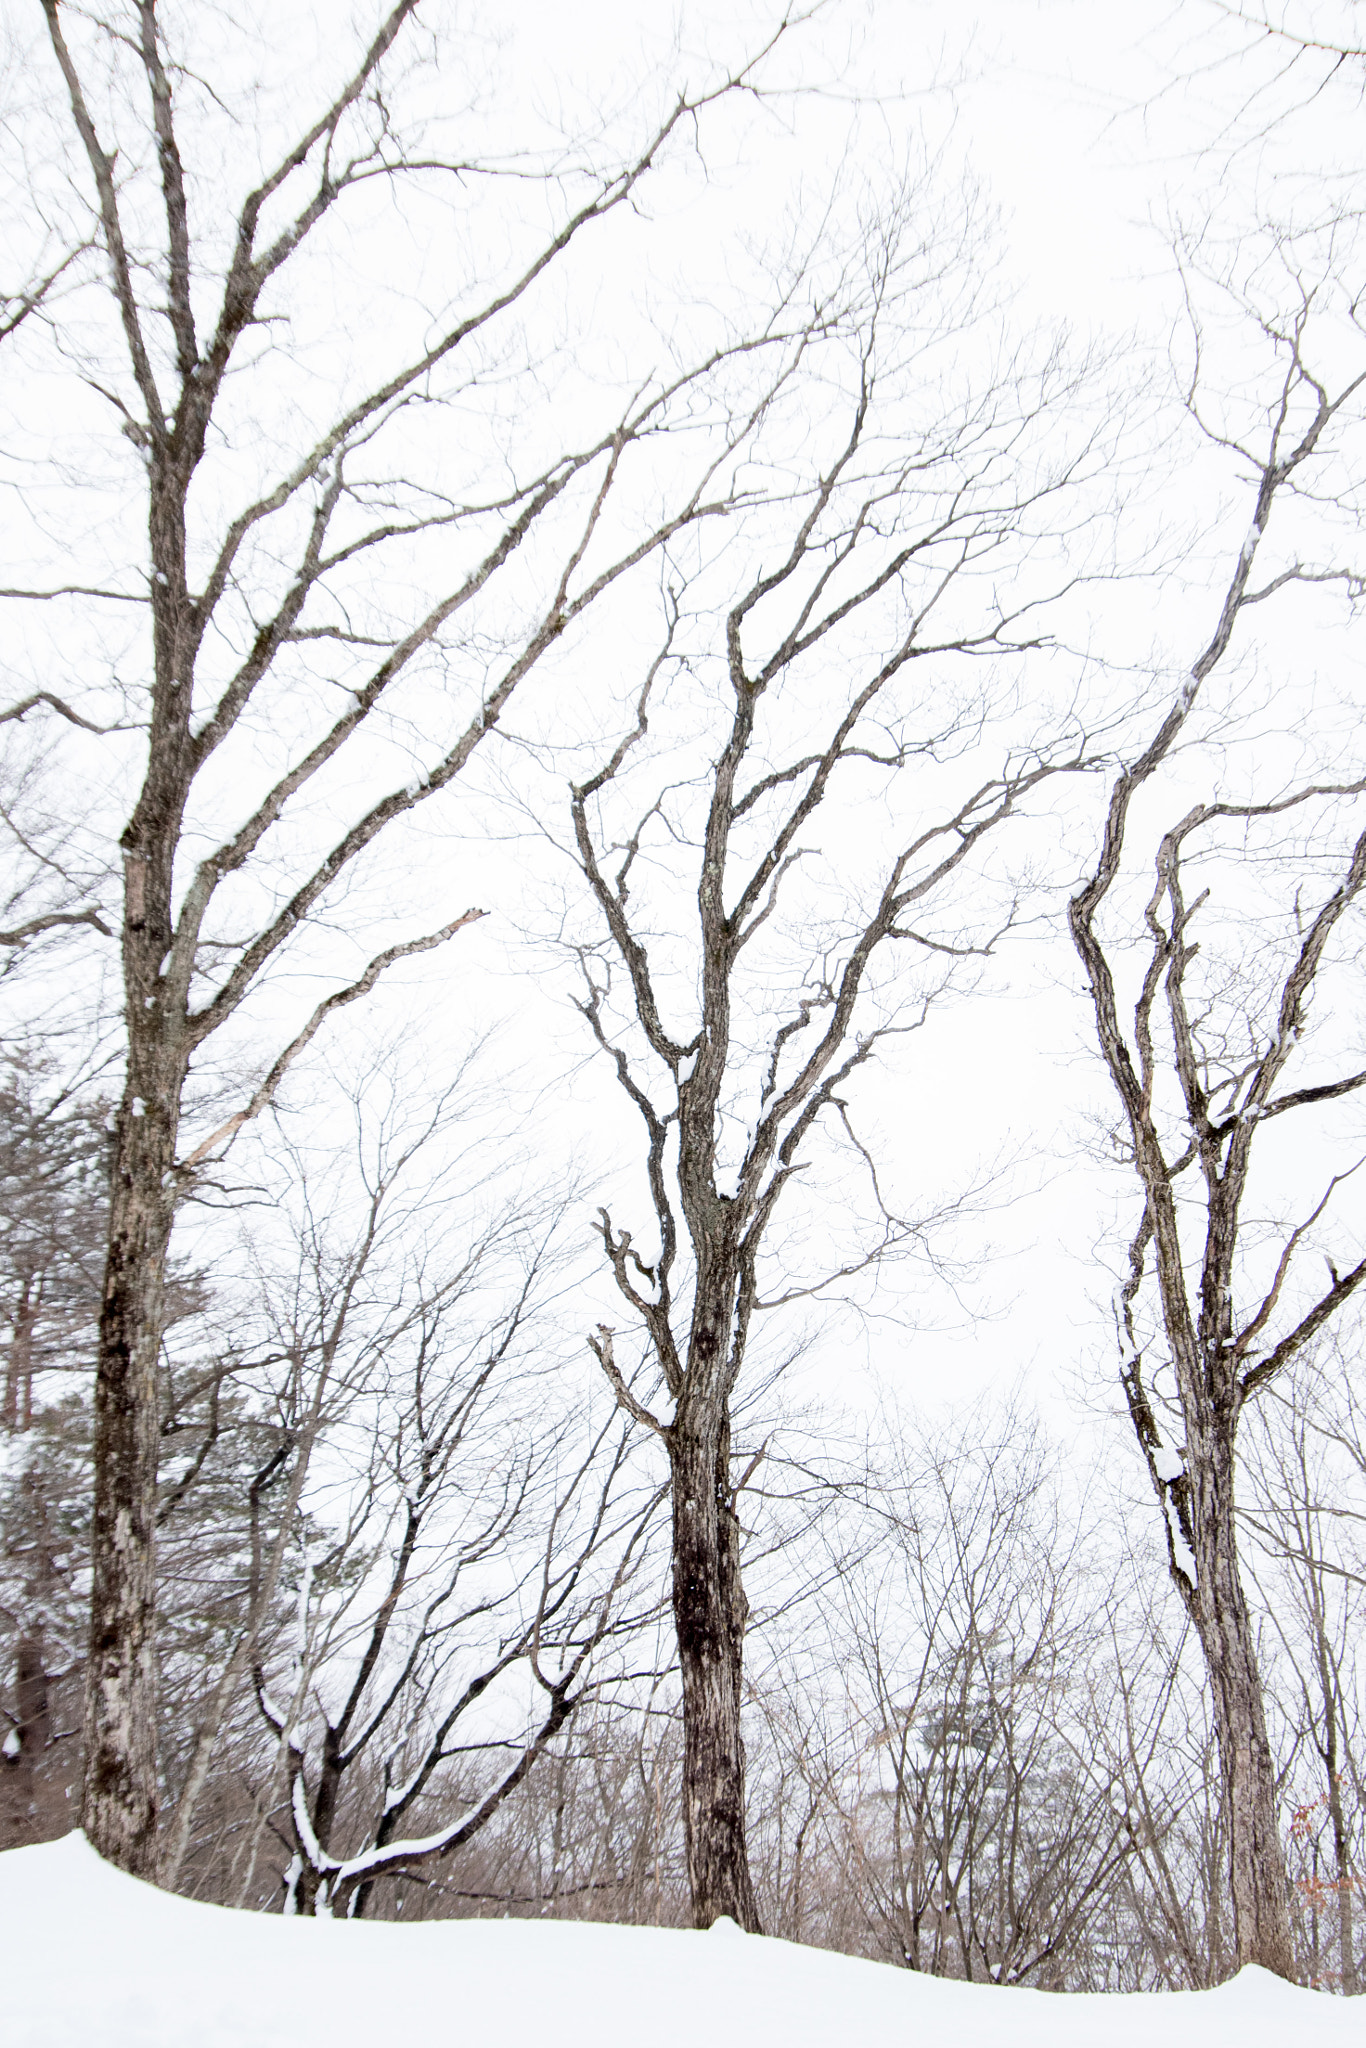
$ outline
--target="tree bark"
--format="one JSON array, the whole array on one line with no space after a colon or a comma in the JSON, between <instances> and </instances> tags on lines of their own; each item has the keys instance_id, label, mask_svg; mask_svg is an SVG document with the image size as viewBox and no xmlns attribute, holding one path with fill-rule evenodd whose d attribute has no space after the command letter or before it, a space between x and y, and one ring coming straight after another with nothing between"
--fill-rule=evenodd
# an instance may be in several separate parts
<instances>
[{"instance_id":1,"label":"tree bark","mask_svg":"<svg viewBox=\"0 0 1366 2048\"><path fill-rule=\"evenodd\" d=\"M739 1528L730 1494L730 1434L728 1414L717 1427L680 1415L670 1434L673 1524L673 1605L682 1680L684 1735L683 1804L686 1853L695 1926L705 1929L727 1915L748 1933L762 1932L748 1860L745 1821L745 1756L740 1723L743 1638L747 1608L740 1575Z\"/></svg>"},{"instance_id":2,"label":"tree bark","mask_svg":"<svg viewBox=\"0 0 1366 2048\"><path fill-rule=\"evenodd\" d=\"M1353 1902L1354 1880L1349 1836L1343 1804L1337 1754L1336 1725L1334 1720L1328 1738L1329 1755L1326 1760L1328 1783L1328 1802L1334 1842L1335 1887L1337 1900L1341 1985L1343 1996L1358 1996L1358 1979L1356 1970Z\"/></svg>"},{"instance_id":3,"label":"tree bark","mask_svg":"<svg viewBox=\"0 0 1366 2048\"><path fill-rule=\"evenodd\" d=\"M1283 1849L1277 1820L1276 1774L1266 1728L1262 1689L1252 1627L1238 1568L1234 1499L1233 1427L1226 1427L1187 1459L1195 1510L1192 1521L1200 1583L1196 1590L1195 1613L1213 1700L1215 1724L1229 1815L1231 1887L1237 1966L1255 1963L1292 1982L1296 1973Z\"/></svg>"},{"instance_id":4,"label":"tree bark","mask_svg":"<svg viewBox=\"0 0 1366 2048\"><path fill-rule=\"evenodd\" d=\"M155 1524L160 1421L158 1374L166 1265L173 1215L170 1179L186 1060L163 1057L140 1017L131 1025L128 1079L119 1114L111 1200L110 1239L101 1307L95 1398L95 1459L91 1549L92 1578L82 1825L95 1850L118 1867L147 1879L156 1879L158 1789L156 1755ZM139 973L152 950L143 931L128 932L125 953L131 1012L142 1007L137 985L156 976Z\"/></svg>"}]
</instances>

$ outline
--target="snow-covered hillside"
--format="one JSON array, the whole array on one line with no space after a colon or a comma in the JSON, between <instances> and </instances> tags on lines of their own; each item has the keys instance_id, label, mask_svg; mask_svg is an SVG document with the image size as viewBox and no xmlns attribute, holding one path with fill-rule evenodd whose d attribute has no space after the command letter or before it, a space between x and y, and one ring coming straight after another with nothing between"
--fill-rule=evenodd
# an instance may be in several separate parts
<instances>
[{"instance_id":1,"label":"snow-covered hillside","mask_svg":"<svg viewBox=\"0 0 1366 2048\"><path fill-rule=\"evenodd\" d=\"M398 2041L430 2048L616 2048L713 2048L722 2039L740 2048L881 2048L1183 2048L1336 2048L1363 2040L1364 2007L1292 1988L1255 1969L1218 1991L1164 1997L1066 1997L945 1982L774 1941L746 1938L726 1922L708 1934L530 1922L464 1922L420 1926L288 1920L192 1904L126 1878L101 1862L79 1834L60 1842L0 1855L1 2000L5 2048L334 2048L383 2048Z\"/></svg>"}]
</instances>

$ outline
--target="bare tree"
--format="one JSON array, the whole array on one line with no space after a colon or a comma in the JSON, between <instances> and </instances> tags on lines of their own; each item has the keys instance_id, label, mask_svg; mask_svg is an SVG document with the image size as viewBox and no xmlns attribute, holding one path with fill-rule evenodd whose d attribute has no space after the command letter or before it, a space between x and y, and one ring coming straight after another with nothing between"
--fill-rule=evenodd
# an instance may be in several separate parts
<instances>
[{"instance_id":1,"label":"bare tree","mask_svg":"<svg viewBox=\"0 0 1366 2048\"><path fill-rule=\"evenodd\" d=\"M475 1315L490 1269L514 1255L513 1308L501 1328L505 1346L517 1339L550 1252L555 1218L504 1204L482 1222L469 1225L467 1179L483 1177L462 1126L478 1109L474 1056L458 1064L441 1094L425 1099L392 1053L367 1061L347 1090L353 1130L328 1160L276 1130L268 1234L245 1228L240 1247L251 1281L245 1298L215 1303L215 1319L230 1339L219 1361L186 1360L184 1372L204 1418L173 1484L163 1479L157 1525L162 1533L197 1510L207 1482L224 1484L216 1468L221 1379L245 1393L253 1422L254 1455L235 1472L237 1498L216 1503L228 1555L202 1597L222 1603L234 1618L212 1686L201 1669L194 1674L195 1722L160 1842L160 1881L175 1889L224 1725L279 1627L282 1589L299 1544L314 1538L306 1504L316 1454L348 1427L356 1404L373 1401L394 1370L390 1357L417 1341L420 1361L454 1319ZM184 1427L176 1410L176 1374L168 1357L163 1438ZM524 1260L528 1232L536 1247Z\"/></svg>"},{"instance_id":2,"label":"bare tree","mask_svg":"<svg viewBox=\"0 0 1366 2048\"><path fill-rule=\"evenodd\" d=\"M187 1860L201 1874L214 1861L196 1816L235 1755L244 1755L259 1816L237 1886L254 1867L261 1830L306 1760L319 1762L314 1834L324 1857L353 1782L373 1787L379 1746L395 1761L396 1728L415 1741L428 1701L447 1681L452 1656L471 1654L461 1628L524 1600L554 1504L547 1497L546 1457L566 1451L566 1430L549 1431L543 1321L564 1276L558 1229L564 1206L516 1190L518 1163L479 1126L488 1113L476 1052L459 1064L435 1099L417 1085L413 1062L393 1047L366 1061L345 1088L352 1130L341 1140L273 1131L264 1228L246 1223L232 1263L245 1266L246 1284L215 1305L215 1321L230 1341L221 1370L250 1408L252 1455L227 1466L217 1443L217 1394L204 1415L205 1362L182 1361L206 1424L198 1438L182 1426L180 1471L163 1476L159 1529L172 1548L161 1571L163 1601L181 1607L187 1518L201 1526L198 1599L226 1619L213 1646L205 1644L163 1751L175 1800L162 1831L160 1881L175 1887ZM381 1849L444 1757L439 1755L381 1815ZM521 1560L494 1598L488 1588L505 1546ZM302 1572L328 1609L297 1600L287 1590ZM484 1693L497 1670L470 1687L462 1712ZM326 1866L319 1861L303 1891L309 1901ZM167 1407L173 1411L176 1374L167 1362ZM311 1758L317 1720L331 1732ZM274 1695L292 1702L288 1714L266 1706ZM591 1457L578 1486L598 1483ZM277 1675L292 1654L296 1682ZM348 1657L356 1667L336 1702Z\"/></svg>"},{"instance_id":3,"label":"bare tree","mask_svg":"<svg viewBox=\"0 0 1366 2048\"><path fill-rule=\"evenodd\" d=\"M1245 61L1255 42L1269 44L1275 54L1276 68L1271 77L1276 84L1290 83L1296 90L1295 110L1306 111L1322 94L1325 87L1336 74L1346 71L1359 93L1361 68L1366 62L1366 41L1331 35L1307 16L1283 7L1274 11L1263 6L1234 4L1232 0L1214 0L1215 9L1232 25L1251 31L1251 38L1241 38L1237 57Z\"/></svg>"},{"instance_id":4,"label":"bare tree","mask_svg":"<svg viewBox=\"0 0 1366 2048\"><path fill-rule=\"evenodd\" d=\"M1218 1983L1229 1973L1232 1945L1226 1873L1228 1856L1227 1802L1203 1670L1184 1608L1175 1617L1153 1590L1149 1557L1125 1543L1108 1558L1114 1592L1096 1621L1106 1638L1104 1654L1093 1665L1105 1689L1092 1717L1098 1768L1106 1774L1129 1847L1093 1932L1103 1965L1089 1988L1103 1990L1203 1989Z\"/></svg>"},{"instance_id":5,"label":"bare tree","mask_svg":"<svg viewBox=\"0 0 1366 2048\"><path fill-rule=\"evenodd\" d=\"M6 1667L3 1690L13 1701L3 1747L3 1839L9 1847L64 1831L70 1820L70 1785L79 1756L68 1723L83 1661L73 1634L77 1613L75 1532L86 1504L56 1482L53 1451L91 1378L107 1208L107 1104L62 1090L42 1062L20 1048L13 1053L0 1092L0 1315L4 1325L5 1370L0 1439L6 1450L0 1487L0 1637Z\"/></svg>"},{"instance_id":6,"label":"bare tree","mask_svg":"<svg viewBox=\"0 0 1366 2048\"><path fill-rule=\"evenodd\" d=\"M1316 1370L1259 1404L1256 1438L1244 1457L1251 1482L1240 1516L1254 1550L1250 1567L1281 1653L1270 1681L1299 1752L1292 1761L1292 1872L1306 1975L1311 1983L1355 1996L1360 1987L1357 1902L1366 1891L1366 1731L1363 1727L1362 1675L1356 1655L1355 1605L1366 1582L1366 1500L1366 1432L1360 1399L1342 1346L1356 1335L1341 1331L1320 1349Z\"/></svg>"},{"instance_id":7,"label":"bare tree","mask_svg":"<svg viewBox=\"0 0 1366 2048\"><path fill-rule=\"evenodd\" d=\"M1190 735L1195 709L1253 607L1294 586L1336 584L1355 599L1361 578L1350 566L1306 562L1290 551L1260 579L1273 514L1288 524L1293 549L1305 509L1352 490L1331 466L1359 412L1366 370L1328 384L1312 354L1321 300L1332 296L1341 258L1329 235L1329 283L1312 290L1305 278L1315 252L1276 240L1271 259L1293 294L1286 313L1258 311L1255 285L1238 307L1270 352L1274 381L1264 410L1252 417L1220 413L1205 378L1198 325L1188 404L1193 417L1236 467L1252 515L1210 637L1146 748L1123 764L1110 789L1099 859L1069 908L1071 934L1086 975L1100 1050L1121 1109L1120 1148L1142 1188L1143 1212L1116 1301L1125 1400L1165 1523L1169 1571L1203 1647L1225 1779L1237 1958L1292 1976L1294 1961L1273 1759L1267 1735L1253 1626L1238 1564L1235 1497L1236 1436L1244 1405L1269 1385L1366 1280L1366 1259L1330 1265L1327 1290L1312 1287L1298 1262L1342 1184L1334 1173L1302 1217L1257 1258L1247 1240L1254 1147L1289 1114L1304 1118L1366 1084L1366 1074L1334 1067L1288 1085L1289 1070L1305 1060L1309 1005L1366 885L1366 834L1338 837L1366 780L1325 774L1293 786L1263 762L1257 770L1265 799L1197 802L1156 838L1151 894L1134 922L1106 935L1099 925L1132 848L1134 801ZM1220 849L1287 878L1277 921L1257 907L1255 952L1235 926L1236 965L1210 950L1211 884L1192 891L1186 873L1196 861L1212 876ZM1136 1312L1151 1259L1160 1330L1175 1381L1174 1443L1164 1438ZM1121 1020L1115 965L1138 954L1140 982L1130 1029ZM1200 1196L1185 1200L1185 1175L1199 1173ZM1299 847L1280 837L1308 819Z\"/></svg>"},{"instance_id":8,"label":"bare tree","mask_svg":"<svg viewBox=\"0 0 1366 2048\"><path fill-rule=\"evenodd\" d=\"M405 1459L393 1433L383 1479L409 1485L380 1540L380 1565L353 1592L326 1602L327 1590L371 1551L377 1491L374 1472L342 1529L318 1545L300 1596L301 1645L291 1702L277 1706L262 1685L261 1708L288 1752L290 1810L297 1850L289 1875L285 1911L362 1914L379 1879L414 1872L465 1847L487 1826L592 1694L592 1664L605 1642L643 1626L624 1596L638 1576L661 1495L629 1485L630 1452L618 1417L571 1446L567 1419L505 1462L502 1488L472 1489L466 1470L482 1398L503 1359L496 1353L438 1393L438 1374L416 1389ZM521 1735L479 1733L477 1708L493 1699L512 1712L527 1677L538 1700ZM473 1795L462 1789L498 1758L501 1764ZM419 1836L406 1831L424 1810L431 1821ZM486 1464L487 1446L477 1446L475 1471ZM439 1362L435 1345L422 1363Z\"/></svg>"},{"instance_id":9,"label":"bare tree","mask_svg":"<svg viewBox=\"0 0 1366 2048\"><path fill-rule=\"evenodd\" d=\"M0 1303L7 1330L3 1427L17 1433L29 1428L35 1411L35 1381L43 1374L71 1374L89 1370L99 1298L99 1272L107 1223L108 1103L85 1095L84 1089L58 1087L43 1065L21 1051L14 1056L0 1094Z\"/></svg>"},{"instance_id":10,"label":"bare tree","mask_svg":"<svg viewBox=\"0 0 1366 2048\"><path fill-rule=\"evenodd\" d=\"M1009 1402L988 1415L980 1405L946 1428L893 1432L913 1439L901 1449L872 1455L857 1493L880 1533L857 1572L830 1584L828 1628L849 1701L854 1754L827 1794L840 1816L851 1882L875 1933L873 1951L930 1974L1062 1988L1071 1982L1092 1919L1113 1889L1131 1847L1107 1771L1096 1753L1097 1651L1105 1646L1081 1567L1087 1532L1065 1511L1038 1426Z\"/></svg>"},{"instance_id":11,"label":"bare tree","mask_svg":"<svg viewBox=\"0 0 1366 2048\"><path fill-rule=\"evenodd\" d=\"M90 693L33 691L2 718L50 717L83 746L134 727L146 743L121 839L123 912L62 893L3 937L11 948L77 924L120 934L126 1046L99 1345L92 1619L84 1823L100 1852L136 1874L156 1868L154 1565L158 1347L173 1213L198 1170L271 1102L285 1073L335 1011L363 997L393 964L447 943L481 913L471 908L384 947L322 999L257 1067L259 1083L182 1147L186 1078L269 975L319 925L379 837L460 778L525 679L608 589L685 527L718 516L743 494L734 466L772 358L782 364L790 327L781 314L655 375L647 364L626 400L584 405L582 438L564 432L536 361L527 362L520 435L500 392L458 476L442 469L480 404L481 379L516 372L518 322L559 278L586 233L633 202L654 165L691 146L697 123L722 98L758 91L764 50L678 94L630 145L486 160L400 132L395 66L416 34L417 0L391 5L339 84L315 90L316 108L231 198L222 183L258 142L233 112L235 81L205 82L153 0L135 0L108 20L42 0L56 90L90 191L87 252L62 273L62 291L24 289L13 340L106 401L118 433L54 453L54 476L114 474L127 555L6 596L60 608L75 649L97 614L137 621L129 657L143 680ZM410 208L529 182L542 202L499 224L497 259L471 261L448 306L355 380L334 370L302 395L287 347L265 344L316 288L315 256L337 268L335 235L381 190ZM327 811L366 759L384 769L389 714L414 721L417 766L328 838ZM658 474L653 449L676 425L687 428L689 453L641 513L635 475ZM243 795L236 823L223 820L224 779ZM119 751L80 781L118 780ZM443 672L467 686L459 709L442 690ZM718 373L750 363L746 395Z\"/></svg>"},{"instance_id":12,"label":"bare tree","mask_svg":"<svg viewBox=\"0 0 1366 2048\"><path fill-rule=\"evenodd\" d=\"M506 1799L453 1860L430 1856L406 1874L373 1879L371 1913L399 1918L537 1917L657 1926L687 1925L689 1917L677 1790L677 1753L681 1737L676 1686L662 1670L645 1679L644 1688L597 1683L519 1788L516 1799Z\"/></svg>"},{"instance_id":13,"label":"bare tree","mask_svg":"<svg viewBox=\"0 0 1366 2048\"><path fill-rule=\"evenodd\" d=\"M582 939L583 1016L644 1128L649 1238L601 1213L603 1254L671 1409L652 1408L627 1386L606 1325L590 1341L623 1406L666 1450L673 1494L673 1605L684 1689L684 1821L695 1920L760 1924L746 1849L741 1677L745 1621L730 1416L755 1314L821 1293L923 1241L923 1224L891 1213L853 1116L859 1079L895 1035L912 1030L958 968L981 957L1014 917L1010 890L981 885L985 845L1054 774L1085 759L1074 715L1035 708L990 748L992 689L966 680L976 662L1007 695L1001 671L1042 633L1035 613L1056 563L1043 537L1082 515L1072 493L1098 451L1080 426L1077 381L1055 358L1007 383L953 387L950 354L970 362L981 340L969 283L949 258L973 231L961 217L921 236L920 195L906 195L866 246L864 278L847 284L843 322L811 356L808 385L838 393L816 432L807 407L770 421L769 457L785 477L787 522L764 521L712 563L671 562L665 638L640 687L634 722L601 767L572 790L573 849L604 933ZM802 1267L771 1257L778 1206L840 1149L870 1191L867 1236ZM1033 536L1049 554L1048 569L1023 565ZM895 984L892 961L924 969ZM865 832L871 815L889 821L884 837ZM989 906L973 924L964 896Z\"/></svg>"},{"instance_id":14,"label":"bare tree","mask_svg":"<svg viewBox=\"0 0 1366 2048\"><path fill-rule=\"evenodd\" d=\"M568 1198L526 1197L471 1054L433 1102L415 1083L414 1060L393 1047L368 1060L346 1086L354 1129L337 1143L335 1107L292 1139L287 1118L273 1130L266 1186L223 1190L265 1208L266 1222L244 1231L228 1263L240 1276L203 1318L227 1349L207 1360L184 1337L163 1346L163 1465L158 1515L164 1772L173 1801L161 1833L161 1883L236 1903L259 1900L277 1874L272 1837L284 1830L295 1846L289 1911L365 1913L377 1886L460 1849L489 1823L600 1682L600 1667L638 1627L640 1571L654 1564L659 1482L644 1480L616 1410L585 1412L582 1386L562 1387L553 1312L568 1281L560 1228ZM511 1721L539 1691L546 1698L523 1744L510 1743Z\"/></svg>"}]
</instances>

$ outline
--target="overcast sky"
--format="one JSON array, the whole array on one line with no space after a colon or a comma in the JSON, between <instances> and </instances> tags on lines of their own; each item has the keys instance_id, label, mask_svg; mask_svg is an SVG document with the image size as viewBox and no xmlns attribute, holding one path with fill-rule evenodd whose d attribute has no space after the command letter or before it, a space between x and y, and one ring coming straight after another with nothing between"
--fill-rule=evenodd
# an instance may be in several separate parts
<instances>
[{"instance_id":1,"label":"overcast sky","mask_svg":"<svg viewBox=\"0 0 1366 2048\"><path fill-rule=\"evenodd\" d=\"M715 187L661 185L654 218L669 217L673 276L705 278L720 259L733 286L738 259L724 232L731 212L757 223L816 201L838 170L875 182L920 145L948 181L970 174L1000 212L999 284L1022 328L1061 325L1111 357L1126 388L1167 404L1183 298L1169 240L1175 222L1237 235L1274 206L1291 215L1337 192L1359 158L1360 104L1353 77L1312 56L1290 65L1284 44L1239 25L1214 1L1101 0L834 0L794 44L787 78L822 91L760 112L718 138ZM1110 1371L1108 1298L1135 1196L1123 1177L1085 1162L1078 1150L1089 1113L1104 1102L1072 959L1054 917L989 970L990 997L945 1013L879 1085L879 1135L892 1174L933 1201L1010 1156L1019 1163L958 1247L969 1261L991 1240L1001 1257L959 1293L893 1278L872 1320L837 1319L812 1355L812 1380L863 1400L871 1387L842 1368L864 1362L914 1400L932 1403L1023 1372L1040 1402L1057 1409ZM456 831L436 844L431 894L447 905L451 888L499 913L462 942L458 966L430 963L380 996L364 1031L376 1035L422 1018L435 1048L457 1028L516 1018L498 1046L517 1076L508 1098L520 1138L554 1160L580 1150L600 1172L633 1126L617 1117L608 1074L583 1064L580 1026L559 988L528 982L519 932L542 913L519 908L517 858L485 853ZM663 94L719 54L750 47L775 10L757 0L684 0L677 17L678 60L667 11L632 0L523 0L514 10L464 9L468 32L506 45L482 118L490 135L507 126L510 100L532 125L576 127L641 90ZM1169 446L1153 446L1150 473L1127 486L1151 534L1192 534L1192 549L1166 581L1113 590L1078 624L1133 666L1180 673L1202 645L1249 514L1234 477L1213 460L1172 470ZM1259 647L1262 687L1295 665L1297 697L1262 722L1274 750L1311 697L1304 650L1339 706L1359 688L1351 642L1292 611ZM334 60L332 10L278 5L255 13L275 90L308 92L315 65ZM628 224L607 236L592 307L565 307L594 346L643 294ZM383 227L354 251L356 353L388 339L365 328L364 277L387 253ZM1361 8L1305 0L1294 17L1317 33L1350 37ZM1254 365L1236 347L1225 368L1232 380Z\"/></svg>"}]
</instances>

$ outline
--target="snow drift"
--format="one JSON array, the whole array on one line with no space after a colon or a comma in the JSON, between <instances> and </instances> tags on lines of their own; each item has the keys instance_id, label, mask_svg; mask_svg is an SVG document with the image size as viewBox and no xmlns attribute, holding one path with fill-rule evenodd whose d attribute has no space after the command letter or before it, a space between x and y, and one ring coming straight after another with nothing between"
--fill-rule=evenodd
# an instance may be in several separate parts
<instances>
[{"instance_id":1,"label":"snow drift","mask_svg":"<svg viewBox=\"0 0 1366 2048\"><path fill-rule=\"evenodd\" d=\"M711 2048L721 2038L752 2048L879 2048L1153 2048L1288 2048L1300 2041L1324 2048L1361 2043L1366 2008L1288 1986L1256 1969L1216 1991L1165 1996L1067 1997L946 1982L780 1942L746 1937L727 1922L706 1933L511 1920L403 1925L294 1920L230 1911L179 1899L115 1872L75 1833L57 1843L0 1854L0 1926L3 1930L0 2034L7 2048L333 2048L386 2048L395 2041L454 2048L589 2048Z\"/></svg>"}]
</instances>

